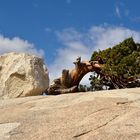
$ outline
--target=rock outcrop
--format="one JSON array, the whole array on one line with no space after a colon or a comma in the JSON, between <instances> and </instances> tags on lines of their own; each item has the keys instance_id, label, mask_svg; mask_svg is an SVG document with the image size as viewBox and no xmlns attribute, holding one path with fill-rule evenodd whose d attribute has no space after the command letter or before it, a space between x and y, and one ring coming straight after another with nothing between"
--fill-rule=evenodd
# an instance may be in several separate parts
<instances>
[{"instance_id":1,"label":"rock outcrop","mask_svg":"<svg viewBox=\"0 0 140 140\"><path fill-rule=\"evenodd\" d=\"M36 96L23 98L0 100L0 140L140 140L140 87L135 89L128 89L103 91L83 93L68 94L64 94L57 96L46 96L48 97L40 96Z\"/></svg>"},{"instance_id":2,"label":"rock outcrop","mask_svg":"<svg viewBox=\"0 0 140 140\"><path fill-rule=\"evenodd\" d=\"M47 68L45 66L42 59L33 55L31 55L23 53L8 53L1 56L0 57L0 98L11 98L22 97L26 96L39 95L41 94L48 88L49 84L49 80Z\"/></svg>"}]
</instances>

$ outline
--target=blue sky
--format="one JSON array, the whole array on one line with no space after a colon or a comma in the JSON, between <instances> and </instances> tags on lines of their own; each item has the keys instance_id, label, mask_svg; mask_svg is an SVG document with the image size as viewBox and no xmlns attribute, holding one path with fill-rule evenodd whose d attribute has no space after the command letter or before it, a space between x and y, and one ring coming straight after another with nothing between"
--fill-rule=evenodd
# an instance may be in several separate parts
<instances>
[{"instance_id":1,"label":"blue sky","mask_svg":"<svg viewBox=\"0 0 140 140\"><path fill-rule=\"evenodd\" d=\"M0 54L12 51L33 53L39 55L43 56L48 67L51 78L57 77L61 72L62 68L71 68L73 67L72 63L75 58L80 55L84 59L90 59L93 50L104 49L122 41L125 38L132 36L134 37L135 41L140 42L140 7L139 9L140 1L138 0L83 0L0 0Z\"/></svg>"}]
</instances>

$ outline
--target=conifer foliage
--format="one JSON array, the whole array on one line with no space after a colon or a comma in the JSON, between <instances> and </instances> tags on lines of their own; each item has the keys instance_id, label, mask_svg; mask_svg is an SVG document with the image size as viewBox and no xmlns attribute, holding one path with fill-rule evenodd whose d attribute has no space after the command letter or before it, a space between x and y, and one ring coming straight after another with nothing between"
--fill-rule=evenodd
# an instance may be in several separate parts
<instances>
[{"instance_id":1,"label":"conifer foliage","mask_svg":"<svg viewBox=\"0 0 140 140\"><path fill-rule=\"evenodd\" d=\"M140 81L139 83L140 77L140 44L134 42L133 37L126 39L122 42L117 45L113 46L115 47L109 48L104 50L94 51L91 58L91 61L98 61L99 63L104 65L105 66L101 69L100 73L96 74L95 73L89 78L92 87L96 87L97 79L98 81L98 86L100 85L101 87L106 86L111 89L117 88L136 87L140 86Z\"/></svg>"}]
</instances>

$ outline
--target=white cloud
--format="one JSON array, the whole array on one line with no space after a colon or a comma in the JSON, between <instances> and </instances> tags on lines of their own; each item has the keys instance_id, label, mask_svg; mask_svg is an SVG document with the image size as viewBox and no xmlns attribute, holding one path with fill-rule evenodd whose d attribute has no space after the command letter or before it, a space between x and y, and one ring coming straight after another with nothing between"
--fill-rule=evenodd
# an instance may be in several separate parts
<instances>
[{"instance_id":1,"label":"white cloud","mask_svg":"<svg viewBox=\"0 0 140 140\"><path fill-rule=\"evenodd\" d=\"M116 44L117 44L125 39L125 38L132 37L134 38L136 42L140 42L140 32L132 30L127 28L121 27L104 27L100 26L96 27L97 26L90 28L90 33L89 35L92 40L93 43L94 41L94 48L103 50L104 49L110 47L111 47Z\"/></svg>"},{"instance_id":2,"label":"white cloud","mask_svg":"<svg viewBox=\"0 0 140 140\"><path fill-rule=\"evenodd\" d=\"M116 15L120 18L121 17L120 10L118 6L116 6L115 9Z\"/></svg>"},{"instance_id":3,"label":"white cloud","mask_svg":"<svg viewBox=\"0 0 140 140\"><path fill-rule=\"evenodd\" d=\"M117 2L115 6L115 15L119 18L123 18L121 17L125 18L129 18L130 10L128 9L126 4L122 2Z\"/></svg>"},{"instance_id":4,"label":"white cloud","mask_svg":"<svg viewBox=\"0 0 140 140\"><path fill-rule=\"evenodd\" d=\"M34 44L29 43L27 40L20 39L19 37L10 38L6 37L5 37L2 35L0 35L0 54L11 52L24 52L37 55L41 57L43 57L44 54L43 50L39 49L41 50L37 50L34 45Z\"/></svg>"},{"instance_id":5,"label":"white cloud","mask_svg":"<svg viewBox=\"0 0 140 140\"><path fill-rule=\"evenodd\" d=\"M82 34L77 31L73 29L66 29L61 32L57 32L57 36L62 44L64 45L64 47L57 50L56 57L53 63L49 66L50 76L51 80L60 76L61 74L62 69L69 69L73 68L74 64L73 63L78 56L82 56L82 59L87 60L91 59L90 58L90 55L87 54L91 54L90 49L87 49L87 48L83 42L83 34Z\"/></svg>"},{"instance_id":6,"label":"white cloud","mask_svg":"<svg viewBox=\"0 0 140 140\"><path fill-rule=\"evenodd\" d=\"M57 32L57 35L60 41L63 45L64 47L57 50L56 56L54 62L49 66L50 76L51 80L60 76L61 76L62 69L69 69L74 68L73 62L76 58L77 56L81 56L83 60L89 60L92 54L92 52L99 49L102 50L115 45L124 40L124 39L132 36L135 40L136 42L140 42L140 32L136 31L126 28L122 27L104 26L94 26L85 32L78 32L77 30L70 28L71 29L66 29L60 32ZM86 77L83 81L84 84L88 82L89 83L87 76Z\"/></svg>"}]
</instances>

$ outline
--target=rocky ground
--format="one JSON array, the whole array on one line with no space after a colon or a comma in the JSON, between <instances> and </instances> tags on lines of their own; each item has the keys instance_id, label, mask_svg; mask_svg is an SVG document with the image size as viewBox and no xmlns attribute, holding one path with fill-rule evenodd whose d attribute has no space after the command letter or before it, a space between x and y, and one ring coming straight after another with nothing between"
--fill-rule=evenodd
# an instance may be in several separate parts
<instances>
[{"instance_id":1,"label":"rocky ground","mask_svg":"<svg viewBox=\"0 0 140 140\"><path fill-rule=\"evenodd\" d=\"M56 96L41 96L21 98L14 99L0 100L0 140L140 140L140 88L136 88L134 89L126 89L120 90L106 91L82 93L78 93L68 94Z\"/></svg>"}]
</instances>

